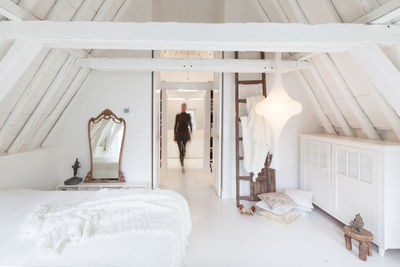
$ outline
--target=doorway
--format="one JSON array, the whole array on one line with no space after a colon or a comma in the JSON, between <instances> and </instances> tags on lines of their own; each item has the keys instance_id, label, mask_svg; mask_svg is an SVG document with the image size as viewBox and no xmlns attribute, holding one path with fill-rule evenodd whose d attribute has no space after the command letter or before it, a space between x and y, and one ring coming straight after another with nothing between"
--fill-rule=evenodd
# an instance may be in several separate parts
<instances>
[{"instance_id":1,"label":"doorway","mask_svg":"<svg viewBox=\"0 0 400 267\"><path fill-rule=\"evenodd\" d=\"M222 74L209 72L156 72L154 76L154 85L155 93L153 99L154 108L153 125L153 187L170 188L171 179L174 184L194 179L201 179L201 184L213 187L216 195L221 196L222 186L221 179L221 141L220 137L221 129L221 102ZM174 139L174 131L175 117L180 111L182 103L187 103L187 113L191 116L193 128L190 141L187 145L184 168L180 167L178 146ZM196 51L174 52L173 57L185 56L189 58L204 56ZM168 56L172 57L170 52Z\"/></svg>"}]
</instances>

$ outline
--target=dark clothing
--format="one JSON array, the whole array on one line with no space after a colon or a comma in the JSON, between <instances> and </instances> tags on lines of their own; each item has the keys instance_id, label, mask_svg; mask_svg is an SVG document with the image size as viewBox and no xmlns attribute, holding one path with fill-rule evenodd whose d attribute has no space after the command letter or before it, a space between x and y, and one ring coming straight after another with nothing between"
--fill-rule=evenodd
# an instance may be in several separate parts
<instances>
[{"instance_id":1,"label":"dark clothing","mask_svg":"<svg viewBox=\"0 0 400 267\"><path fill-rule=\"evenodd\" d=\"M189 127L191 132L192 130L192 125L191 118L190 114L186 113L187 112L183 112L176 115L174 130L175 138L176 136L176 141L178 145L180 157L180 161L183 168L183 161L185 156L186 150L186 143L190 140L190 136L189 129Z\"/></svg>"},{"instance_id":2,"label":"dark clothing","mask_svg":"<svg viewBox=\"0 0 400 267\"><path fill-rule=\"evenodd\" d=\"M180 156L179 156L181 164L183 167L183 163L186 151L186 144L187 142L183 139L178 139L177 137L177 141L176 139L178 145L179 153Z\"/></svg>"},{"instance_id":3,"label":"dark clothing","mask_svg":"<svg viewBox=\"0 0 400 267\"><path fill-rule=\"evenodd\" d=\"M190 140L190 136L189 129L189 127L191 132L192 130L192 125L191 118L190 114L186 113L187 112L183 112L176 115L174 130L174 134L176 135L176 139L178 140L182 140L186 142Z\"/></svg>"}]
</instances>

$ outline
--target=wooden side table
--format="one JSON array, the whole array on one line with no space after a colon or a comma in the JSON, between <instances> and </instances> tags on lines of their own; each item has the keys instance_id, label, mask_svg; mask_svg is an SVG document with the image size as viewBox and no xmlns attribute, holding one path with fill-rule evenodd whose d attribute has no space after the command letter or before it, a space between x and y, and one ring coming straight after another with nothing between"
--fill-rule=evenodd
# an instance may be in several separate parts
<instances>
[{"instance_id":1,"label":"wooden side table","mask_svg":"<svg viewBox=\"0 0 400 267\"><path fill-rule=\"evenodd\" d=\"M352 226L344 226L344 234L346 246L347 250L352 250L352 245L351 240L352 238L360 242L359 249L359 259L365 261L367 260L367 255L372 257L372 246L373 234L370 232L364 229L362 229L361 233L357 233L352 231Z\"/></svg>"}]
</instances>

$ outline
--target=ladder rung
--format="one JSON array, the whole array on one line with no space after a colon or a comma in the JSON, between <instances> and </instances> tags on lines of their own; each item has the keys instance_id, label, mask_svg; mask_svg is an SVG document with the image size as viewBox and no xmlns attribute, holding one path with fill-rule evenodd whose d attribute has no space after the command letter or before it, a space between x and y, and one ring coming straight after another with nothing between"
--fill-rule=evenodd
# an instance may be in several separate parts
<instances>
[{"instance_id":1,"label":"ladder rung","mask_svg":"<svg viewBox=\"0 0 400 267\"><path fill-rule=\"evenodd\" d=\"M239 176L239 180L250 180L251 178L251 176Z\"/></svg>"},{"instance_id":2,"label":"ladder rung","mask_svg":"<svg viewBox=\"0 0 400 267\"><path fill-rule=\"evenodd\" d=\"M245 99L239 99L239 101L238 99L239 103L247 103L247 100Z\"/></svg>"},{"instance_id":3,"label":"ladder rung","mask_svg":"<svg viewBox=\"0 0 400 267\"><path fill-rule=\"evenodd\" d=\"M263 83L263 80L240 80L239 79L238 84L259 84Z\"/></svg>"},{"instance_id":4,"label":"ladder rung","mask_svg":"<svg viewBox=\"0 0 400 267\"><path fill-rule=\"evenodd\" d=\"M239 196L238 199L241 200L254 200L249 196Z\"/></svg>"}]
</instances>

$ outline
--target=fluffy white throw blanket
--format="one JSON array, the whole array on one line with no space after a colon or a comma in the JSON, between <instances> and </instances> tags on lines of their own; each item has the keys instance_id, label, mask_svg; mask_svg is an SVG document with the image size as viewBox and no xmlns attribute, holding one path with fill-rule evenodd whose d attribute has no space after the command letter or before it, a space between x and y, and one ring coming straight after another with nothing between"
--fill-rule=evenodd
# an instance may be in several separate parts
<instances>
[{"instance_id":1,"label":"fluffy white throw blanket","mask_svg":"<svg viewBox=\"0 0 400 267\"><path fill-rule=\"evenodd\" d=\"M241 119L243 143L243 148L244 156L243 161L244 169L248 172L254 174L253 179L254 180L258 177L258 173L264 168L265 161L268 153L271 147L271 132L268 124L264 118L255 112L255 107L257 103L265 99L265 96L252 96L246 98L248 116L244 116L239 119Z\"/></svg>"},{"instance_id":2,"label":"fluffy white throw blanket","mask_svg":"<svg viewBox=\"0 0 400 267\"><path fill-rule=\"evenodd\" d=\"M46 251L61 252L64 246L70 242L79 242L91 238L98 238L111 237L116 234L130 234L163 233L170 234L176 241L176 265L184 258L188 236L191 231L191 222L189 210L186 200L178 194L168 190L140 191L106 192L102 191L95 193L95 199L72 206L38 206L32 213L28 214L21 228L21 237L25 239L34 239L39 247Z\"/></svg>"}]
</instances>

